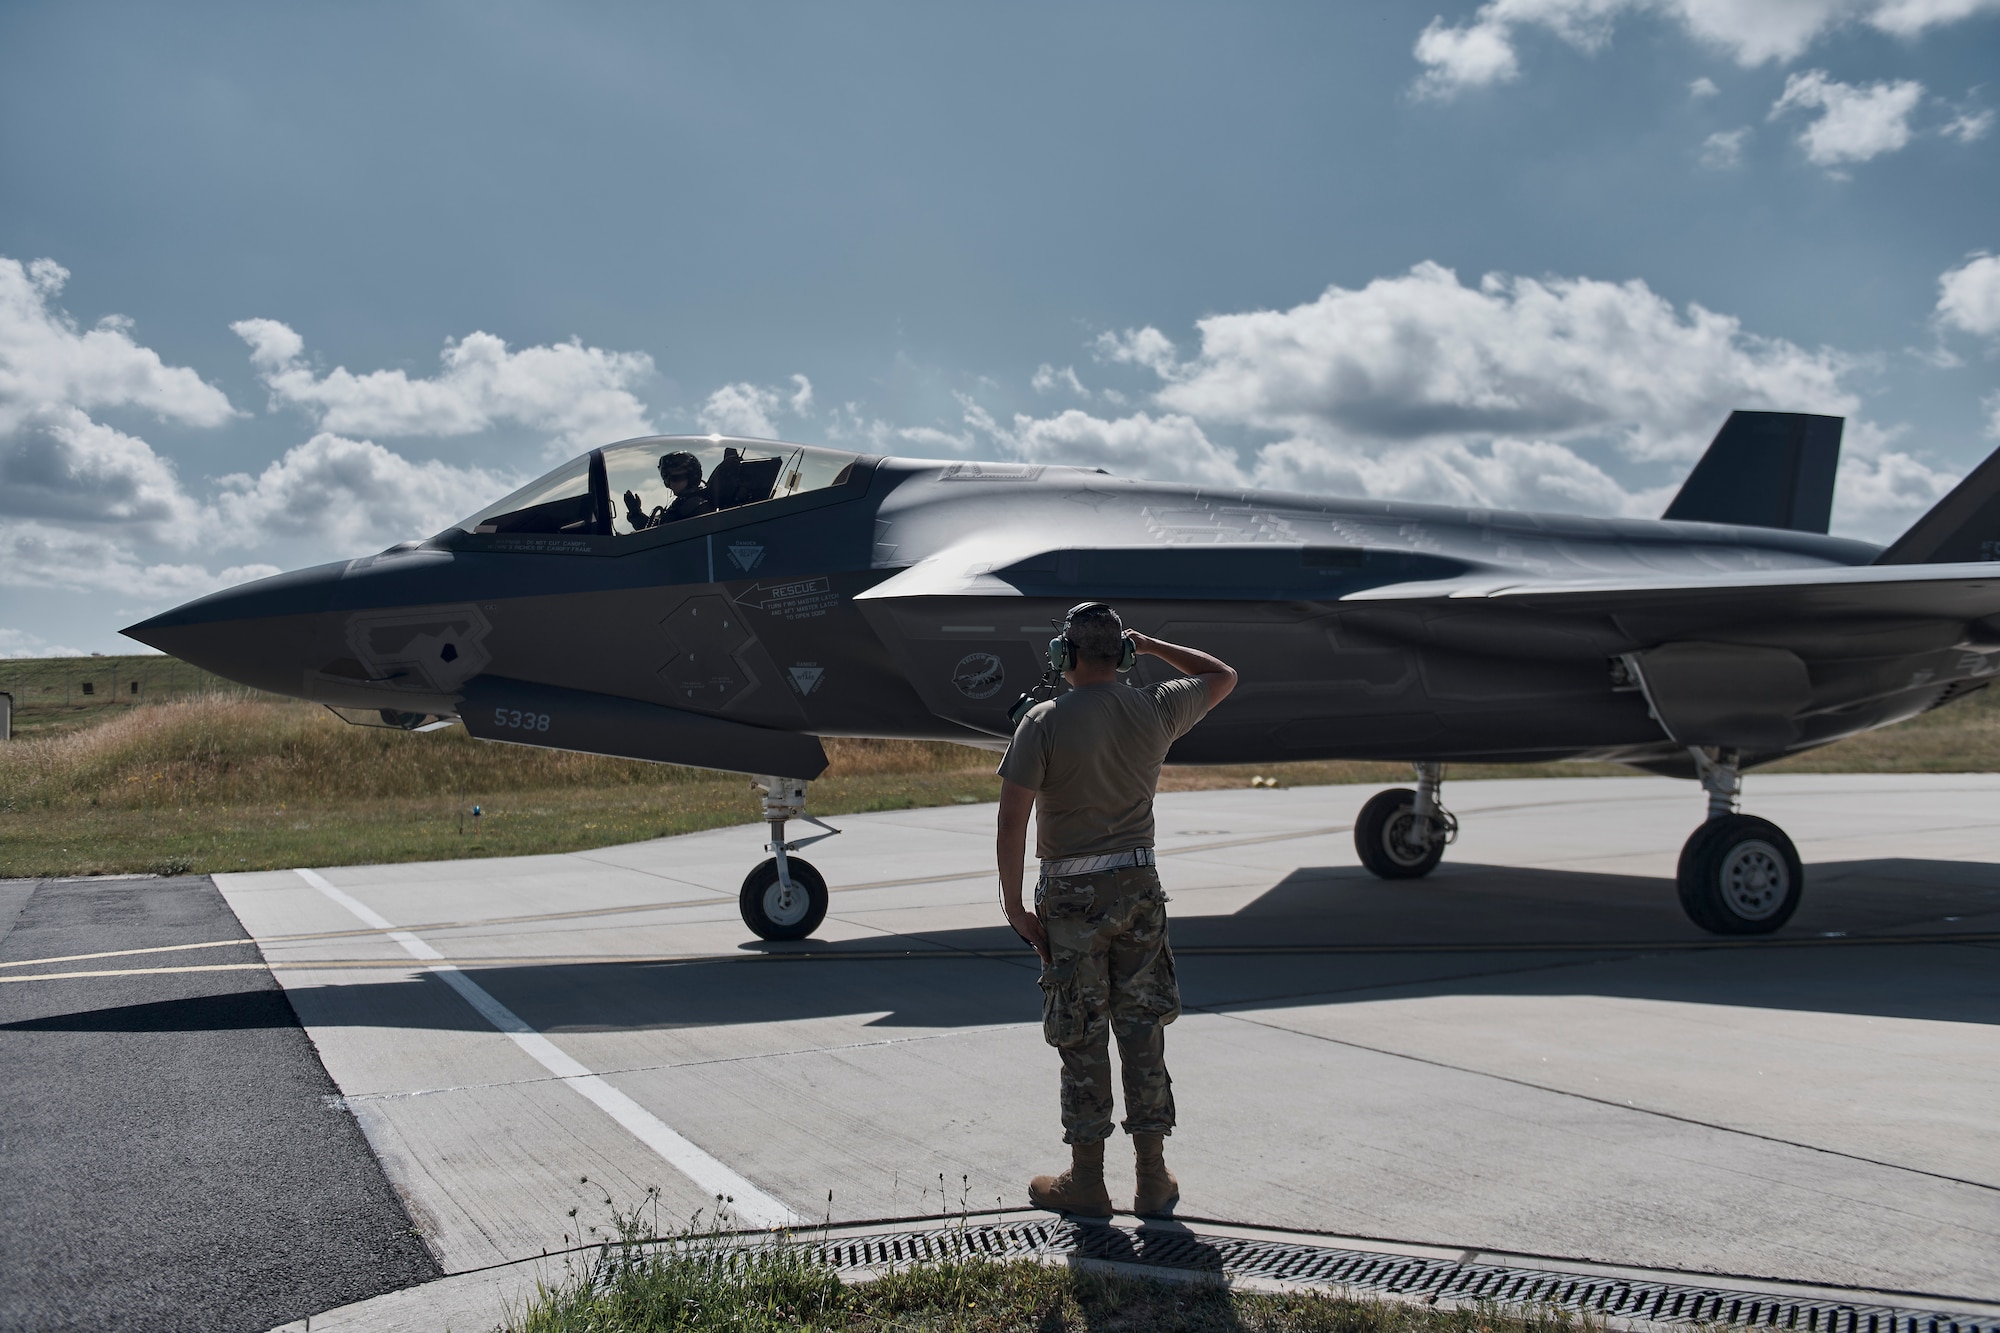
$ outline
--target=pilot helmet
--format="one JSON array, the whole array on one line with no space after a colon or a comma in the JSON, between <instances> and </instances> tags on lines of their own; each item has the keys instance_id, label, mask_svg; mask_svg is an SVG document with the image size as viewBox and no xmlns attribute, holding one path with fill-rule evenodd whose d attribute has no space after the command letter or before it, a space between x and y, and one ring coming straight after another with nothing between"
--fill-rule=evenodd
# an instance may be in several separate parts
<instances>
[{"instance_id":1,"label":"pilot helmet","mask_svg":"<svg viewBox=\"0 0 2000 1333\"><path fill-rule=\"evenodd\" d=\"M703 480L703 469L700 461L694 454L683 451L676 451L664 455L659 459L658 468L663 481L670 485L676 477L683 478L690 487L700 485Z\"/></svg>"}]
</instances>

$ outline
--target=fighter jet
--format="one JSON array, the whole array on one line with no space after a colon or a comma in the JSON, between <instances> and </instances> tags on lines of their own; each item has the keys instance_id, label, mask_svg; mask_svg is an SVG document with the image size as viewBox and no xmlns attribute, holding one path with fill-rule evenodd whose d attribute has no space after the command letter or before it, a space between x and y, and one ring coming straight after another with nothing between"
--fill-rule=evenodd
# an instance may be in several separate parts
<instances>
[{"instance_id":1,"label":"fighter jet","mask_svg":"<svg viewBox=\"0 0 2000 1333\"><path fill-rule=\"evenodd\" d=\"M128 636L252 687L322 703L349 720L419 730L458 722L479 739L750 773L762 794L770 857L749 872L739 900L746 925L767 940L809 936L828 908L825 881L796 851L830 832L788 841L786 823L807 820L807 785L827 768L821 736L917 738L1004 749L1017 701L1062 688L1045 662L1052 628L1073 603L1107 599L1139 630L1215 652L1242 673L1235 695L1174 747L1171 763L1209 764L1348 759L1411 762L1415 786L1381 792L1363 804L1353 830L1361 863L1388 880L1427 875L1459 828L1440 798L1446 764L1592 759L1699 780L1708 809L1679 858L1679 899L1696 925L1721 935L1771 932L1794 914L1805 880L1796 849L1780 828L1738 810L1747 769L1942 706L1986 685L2000 666L2000 452L1888 548L1827 535L1842 419L1789 413L1733 413L1659 521L1591 518L1135 481L1076 466L911 460L723 436L641 438L599 447L425 540L224 590L128 628ZM1143 681L1170 671L1148 657L1132 673Z\"/></svg>"}]
</instances>

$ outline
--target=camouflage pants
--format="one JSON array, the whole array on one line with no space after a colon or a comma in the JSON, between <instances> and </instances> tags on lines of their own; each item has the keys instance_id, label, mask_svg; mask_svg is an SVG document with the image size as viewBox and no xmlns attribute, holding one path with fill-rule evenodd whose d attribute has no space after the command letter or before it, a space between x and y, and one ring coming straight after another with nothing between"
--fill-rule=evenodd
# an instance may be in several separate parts
<instances>
[{"instance_id":1,"label":"camouflage pants","mask_svg":"<svg viewBox=\"0 0 2000 1333\"><path fill-rule=\"evenodd\" d=\"M1113 1101L1108 1036L1116 1035L1127 1116L1123 1124L1127 1133L1170 1133L1176 1120L1170 1079L1164 1060L1164 1027L1180 1014L1179 994L1167 932L1165 897L1154 867L1135 867L1043 881L1036 888L1036 909L1047 931L1051 960L1042 975L1044 1037L1062 1056L1060 1096L1066 1143L1092 1143L1112 1134Z\"/></svg>"}]
</instances>

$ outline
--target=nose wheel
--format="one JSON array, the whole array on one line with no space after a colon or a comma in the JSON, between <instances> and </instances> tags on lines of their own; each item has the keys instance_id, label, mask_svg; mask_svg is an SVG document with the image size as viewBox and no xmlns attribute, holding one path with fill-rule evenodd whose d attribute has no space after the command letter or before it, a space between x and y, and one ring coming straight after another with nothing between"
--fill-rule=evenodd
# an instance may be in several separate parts
<instances>
[{"instance_id":1,"label":"nose wheel","mask_svg":"<svg viewBox=\"0 0 2000 1333\"><path fill-rule=\"evenodd\" d=\"M763 813L771 834L766 847L773 855L751 871L744 881L739 896L739 911L747 927L759 937L771 941L804 939L823 923L830 901L827 885L815 867L791 853L839 832L806 812L807 781L766 775L752 779L752 789L762 794ZM825 831L818 834L789 841L785 838L786 822L798 818Z\"/></svg>"},{"instance_id":2,"label":"nose wheel","mask_svg":"<svg viewBox=\"0 0 2000 1333\"><path fill-rule=\"evenodd\" d=\"M827 912L830 900L826 883L814 866L798 857L787 857L791 883L787 885L781 878L776 857L764 861L745 877L739 898L739 908L743 919L752 932L764 940L796 940L808 937L820 926Z\"/></svg>"}]
</instances>

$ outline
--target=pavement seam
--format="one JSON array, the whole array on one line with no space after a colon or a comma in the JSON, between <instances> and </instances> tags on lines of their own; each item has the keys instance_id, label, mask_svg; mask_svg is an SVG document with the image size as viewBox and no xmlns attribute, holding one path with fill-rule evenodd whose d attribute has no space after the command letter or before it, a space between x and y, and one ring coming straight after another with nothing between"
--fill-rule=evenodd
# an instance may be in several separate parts
<instances>
[{"instance_id":1,"label":"pavement seam","mask_svg":"<svg viewBox=\"0 0 2000 1333\"><path fill-rule=\"evenodd\" d=\"M627 1066L597 1071L599 1077L607 1078L625 1075L725 1065L754 1063L759 1061L893 1047L1003 1031L1027 1024L994 1024L915 1036L819 1047L796 1048L738 1056L726 1056L634 1066ZM369 1103L452 1093L507 1088L563 1081L562 1076L546 1076L391 1092L344 1094L335 1099L344 1104Z\"/></svg>"},{"instance_id":2,"label":"pavement seam","mask_svg":"<svg viewBox=\"0 0 2000 1333\"><path fill-rule=\"evenodd\" d=\"M585 1099L595 1105L676 1170L708 1193L728 1198L738 1216L760 1225L788 1225L796 1219L793 1211L672 1128L568 1054L492 996L434 948L409 932L403 931L314 871L300 868L294 872L309 885L368 925L384 930L515 1045Z\"/></svg>"},{"instance_id":3,"label":"pavement seam","mask_svg":"<svg viewBox=\"0 0 2000 1333\"><path fill-rule=\"evenodd\" d=\"M1234 1013L1224 1013L1197 1006L1195 1011L1309 1039L1505 1083L1523 1088L1718 1132L1752 1139L2000 1194L2000 1185L1955 1176L1736 1127L1543 1084L1410 1053L1303 1030Z\"/></svg>"}]
</instances>

